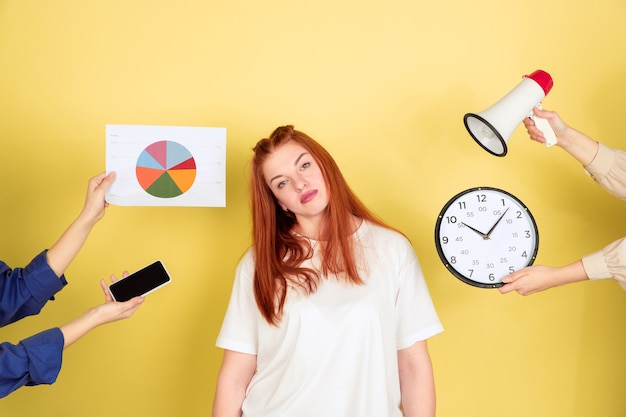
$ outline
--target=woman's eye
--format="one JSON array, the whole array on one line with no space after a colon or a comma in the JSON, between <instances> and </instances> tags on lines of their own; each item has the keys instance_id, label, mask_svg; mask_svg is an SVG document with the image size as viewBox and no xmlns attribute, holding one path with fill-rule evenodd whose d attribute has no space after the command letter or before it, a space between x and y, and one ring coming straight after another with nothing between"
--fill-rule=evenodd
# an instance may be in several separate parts
<instances>
[{"instance_id":1,"label":"woman's eye","mask_svg":"<svg viewBox=\"0 0 626 417\"><path fill-rule=\"evenodd\" d=\"M281 181L277 184L277 188L280 189L284 188L285 184L286 186L286 181Z\"/></svg>"},{"instance_id":2,"label":"woman's eye","mask_svg":"<svg viewBox=\"0 0 626 417\"><path fill-rule=\"evenodd\" d=\"M301 169L305 169L309 167L310 166L310 162L304 162L306 163L302 164Z\"/></svg>"}]
</instances>

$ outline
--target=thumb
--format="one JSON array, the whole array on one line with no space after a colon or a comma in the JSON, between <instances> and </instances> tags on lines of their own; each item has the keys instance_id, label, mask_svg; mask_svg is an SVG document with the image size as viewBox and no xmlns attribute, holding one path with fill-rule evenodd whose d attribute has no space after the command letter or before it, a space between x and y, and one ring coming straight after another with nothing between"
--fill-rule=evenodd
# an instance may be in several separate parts
<instances>
[{"instance_id":1,"label":"thumb","mask_svg":"<svg viewBox=\"0 0 626 417\"><path fill-rule=\"evenodd\" d=\"M510 292L514 290L514 287L512 283L508 284L507 284L498 288L498 290L501 294L505 294Z\"/></svg>"},{"instance_id":2,"label":"thumb","mask_svg":"<svg viewBox=\"0 0 626 417\"><path fill-rule=\"evenodd\" d=\"M108 187L111 184L115 181L116 177L116 173L115 171L111 171L103 178L101 183L99 184L102 186L104 185Z\"/></svg>"},{"instance_id":3,"label":"thumb","mask_svg":"<svg viewBox=\"0 0 626 417\"><path fill-rule=\"evenodd\" d=\"M105 192L107 191L116 178L116 174L113 170L111 172L101 178L99 182L95 185L94 190L101 190Z\"/></svg>"}]
</instances>

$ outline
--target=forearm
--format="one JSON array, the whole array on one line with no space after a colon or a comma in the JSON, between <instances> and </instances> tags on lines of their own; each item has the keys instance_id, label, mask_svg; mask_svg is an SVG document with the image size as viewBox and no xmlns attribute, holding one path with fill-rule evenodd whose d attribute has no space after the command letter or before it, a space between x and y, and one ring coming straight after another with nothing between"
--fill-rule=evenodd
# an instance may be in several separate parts
<instances>
[{"instance_id":1,"label":"forearm","mask_svg":"<svg viewBox=\"0 0 626 417\"><path fill-rule=\"evenodd\" d=\"M581 259L570 264L552 269L546 280L549 288L587 280L588 278Z\"/></svg>"},{"instance_id":2,"label":"forearm","mask_svg":"<svg viewBox=\"0 0 626 417\"><path fill-rule=\"evenodd\" d=\"M84 206L78 217L70 225L59 239L48 251L47 255L49 265L60 278L81 249L95 224L103 217L107 204L104 198L107 190L115 178L114 172L107 175L103 173L89 179L86 201Z\"/></svg>"},{"instance_id":3,"label":"forearm","mask_svg":"<svg viewBox=\"0 0 626 417\"><path fill-rule=\"evenodd\" d=\"M429 355L426 346L426 341L418 342L412 347L399 351L399 360L400 380L403 412L406 417L434 417L436 412L436 399L433 370Z\"/></svg>"},{"instance_id":4,"label":"forearm","mask_svg":"<svg viewBox=\"0 0 626 417\"><path fill-rule=\"evenodd\" d=\"M412 380L405 381L402 398L402 405L405 417L434 417L436 408L436 400L432 369L430 371L422 370L418 375L414 375ZM405 396L406 392L412 393Z\"/></svg>"},{"instance_id":5,"label":"forearm","mask_svg":"<svg viewBox=\"0 0 626 417\"><path fill-rule=\"evenodd\" d=\"M222 363L217 380L217 385L214 399L212 417L241 417L242 413L242 407L246 394L247 388L256 370L256 355L252 355L228 350L225 350Z\"/></svg>"},{"instance_id":6,"label":"forearm","mask_svg":"<svg viewBox=\"0 0 626 417\"><path fill-rule=\"evenodd\" d=\"M64 349L72 344L92 330L101 325L113 322L131 317L134 313L144 301L144 297L137 297L125 302L114 302L109 300L105 303L90 309L77 318L59 328L64 335Z\"/></svg>"},{"instance_id":7,"label":"forearm","mask_svg":"<svg viewBox=\"0 0 626 417\"><path fill-rule=\"evenodd\" d=\"M65 231L61 236L49 249L46 254L48 263L50 267L55 273L59 277L63 275L68 267L80 251L87 239L96 222L89 220L80 215Z\"/></svg>"},{"instance_id":8,"label":"forearm","mask_svg":"<svg viewBox=\"0 0 626 417\"><path fill-rule=\"evenodd\" d=\"M97 314L94 313L94 309L90 309L82 315L66 324L60 327L60 329L64 337L64 349L65 349L88 333L90 331L102 324L102 320L98 320Z\"/></svg>"},{"instance_id":9,"label":"forearm","mask_svg":"<svg viewBox=\"0 0 626 417\"><path fill-rule=\"evenodd\" d=\"M597 154L599 145L598 142L592 139L583 133L567 126L564 133L558 136L558 140L557 145L559 146L571 155L584 166L589 165Z\"/></svg>"},{"instance_id":10,"label":"forearm","mask_svg":"<svg viewBox=\"0 0 626 417\"><path fill-rule=\"evenodd\" d=\"M214 399L212 415L214 417L241 417L242 413L241 407L245 396L245 388L238 386L232 386L226 387L226 383L221 382L218 378L218 382Z\"/></svg>"}]
</instances>

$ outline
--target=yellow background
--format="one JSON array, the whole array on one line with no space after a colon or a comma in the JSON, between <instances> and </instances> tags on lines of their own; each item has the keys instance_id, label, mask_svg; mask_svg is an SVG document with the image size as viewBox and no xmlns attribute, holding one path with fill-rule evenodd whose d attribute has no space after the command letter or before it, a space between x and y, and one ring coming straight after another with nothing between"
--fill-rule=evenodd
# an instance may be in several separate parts
<instances>
[{"instance_id":1,"label":"yellow background","mask_svg":"<svg viewBox=\"0 0 626 417\"><path fill-rule=\"evenodd\" d=\"M484 110L517 85L522 76L540 68L549 72L556 83L542 105L559 111L563 119L610 146L622 148L626 76L626 4L623 0L429 1L401 0L376 1L100 0L0 0L0 119L2 203L1 259L13 266L24 265L38 252L53 243L81 209L88 178L105 169L105 124L132 124L227 127L227 208L110 207L67 273L70 284L42 314L1 329L2 339L15 343L31 334L64 323L102 300L97 280L162 259L174 278L171 285L151 295L132 319L99 328L67 350L57 384L21 389L0 402L1 416L209 416L221 352L214 344L229 297L235 265L249 243L250 226L247 196L247 173L252 145L278 125L291 123L319 140L334 155L354 189L371 209L410 237L419 256L445 331L430 340L441 417L625 416L624 376L626 372L626 293L612 280L572 285L527 297L471 287L450 276L437 256L433 234L436 217L447 200L461 190L476 186L500 187L516 195L532 210L541 231L537 263L559 267L626 235L625 204L597 187L565 152L529 141L522 126L515 129L506 158L493 157L475 144L463 127L463 114Z\"/></svg>"}]
</instances>

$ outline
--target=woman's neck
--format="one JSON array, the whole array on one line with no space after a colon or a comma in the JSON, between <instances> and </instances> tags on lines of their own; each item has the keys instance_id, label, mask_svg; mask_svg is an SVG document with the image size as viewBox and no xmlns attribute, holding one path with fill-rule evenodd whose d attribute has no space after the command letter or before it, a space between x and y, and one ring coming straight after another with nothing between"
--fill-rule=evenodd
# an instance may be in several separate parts
<instances>
[{"instance_id":1,"label":"woman's neck","mask_svg":"<svg viewBox=\"0 0 626 417\"><path fill-rule=\"evenodd\" d=\"M298 219L297 223L295 223L293 227L293 231L298 234L312 240L319 240L322 228L321 226L322 222L320 221L310 221L310 219Z\"/></svg>"}]
</instances>

